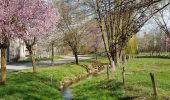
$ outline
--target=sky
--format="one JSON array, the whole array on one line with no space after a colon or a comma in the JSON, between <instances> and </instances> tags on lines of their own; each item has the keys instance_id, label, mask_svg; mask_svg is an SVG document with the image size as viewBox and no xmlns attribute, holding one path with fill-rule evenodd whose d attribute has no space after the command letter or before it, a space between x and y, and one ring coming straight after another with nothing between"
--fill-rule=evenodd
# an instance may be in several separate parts
<instances>
[{"instance_id":1,"label":"sky","mask_svg":"<svg viewBox=\"0 0 170 100\"><path fill-rule=\"evenodd\" d=\"M159 27L153 18L151 18L141 29L137 34L137 36L142 37L144 33L144 32L149 33L151 33L152 30L156 29L160 28ZM167 24L168 28L170 28L170 5L163 11L164 17L164 19ZM158 17L159 15L159 13L154 16L154 17Z\"/></svg>"}]
</instances>

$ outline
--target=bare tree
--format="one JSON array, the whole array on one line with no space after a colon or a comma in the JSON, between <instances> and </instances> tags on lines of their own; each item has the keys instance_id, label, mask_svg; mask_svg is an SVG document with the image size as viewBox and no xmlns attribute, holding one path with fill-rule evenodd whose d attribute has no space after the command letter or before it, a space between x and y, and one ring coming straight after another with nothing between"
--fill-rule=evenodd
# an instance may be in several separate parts
<instances>
[{"instance_id":1,"label":"bare tree","mask_svg":"<svg viewBox=\"0 0 170 100\"><path fill-rule=\"evenodd\" d=\"M65 2L66 1L62 1L58 4L60 4L59 9L60 15L61 19L60 17L60 22L58 26L60 30L63 34L61 35L63 35L63 39L62 39L64 43L68 45L71 49L73 53L74 57L75 55L76 64L78 64L78 59L79 49L81 41L81 39L83 36L84 31L88 25L88 19L87 21L84 17L83 9L81 9L81 7L80 2L77 2L73 0L71 3L71 1Z\"/></svg>"},{"instance_id":2,"label":"bare tree","mask_svg":"<svg viewBox=\"0 0 170 100\"><path fill-rule=\"evenodd\" d=\"M133 0L92 0L95 2L96 6L96 10L98 22L100 23L100 27L101 29L102 35L105 45L106 52L109 52L111 56L112 60L116 65L119 64L120 56L122 56L122 50L123 52L126 45L130 38L140 30L149 19L153 17L153 15L169 5L169 3L166 3L166 4L159 7L157 7L153 8L152 5L156 4L162 1L163 0L147 0L145 1ZM152 7L152 13L148 13L151 7Z\"/></svg>"}]
</instances>

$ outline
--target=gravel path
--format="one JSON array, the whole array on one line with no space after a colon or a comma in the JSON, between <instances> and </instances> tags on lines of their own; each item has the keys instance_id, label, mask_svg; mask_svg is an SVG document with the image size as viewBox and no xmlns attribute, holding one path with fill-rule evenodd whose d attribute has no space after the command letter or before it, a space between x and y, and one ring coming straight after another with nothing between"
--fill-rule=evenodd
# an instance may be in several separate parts
<instances>
[{"instance_id":1,"label":"gravel path","mask_svg":"<svg viewBox=\"0 0 170 100\"><path fill-rule=\"evenodd\" d=\"M7 70L13 71L17 71L31 68L32 66L32 64L30 63L15 63L7 65ZM62 64L66 63L75 62L75 60L74 56L63 56L62 55L63 59L58 59L54 61L54 64ZM36 65L39 66L44 67L42 66L47 66L51 64L51 61L39 61L41 62L36 62ZM92 57L81 55L79 55L79 60L84 60L92 58Z\"/></svg>"}]
</instances>

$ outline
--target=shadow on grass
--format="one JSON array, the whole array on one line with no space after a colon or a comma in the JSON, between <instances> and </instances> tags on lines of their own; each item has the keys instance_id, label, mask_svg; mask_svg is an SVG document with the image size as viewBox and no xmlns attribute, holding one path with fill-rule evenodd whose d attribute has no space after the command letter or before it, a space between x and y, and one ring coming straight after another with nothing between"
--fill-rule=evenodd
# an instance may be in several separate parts
<instances>
[{"instance_id":1,"label":"shadow on grass","mask_svg":"<svg viewBox=\"0 0 170 100\"><path fill-rule=\"evenodd\" d=\"M131 100L136 97L131 97L124 95L125 93L122 83L118 82L115 81L117 80L111 80L107 81L103 81L95 82L88 81L82 84L75 86L73 90L74 96L74 100Z\"/></svg>"},{"instance_id":2,"label":"shadow on grass","mask_svg":"<svg viewBox=\"0 0 170 100\"><path fill-rule=\"evenodd\" d=\"M100 84L96 87L100 87L100 89L111 91L113 92L110 93L110 97L111 95L112 97L116 95L118 97L122 95L121 91L122 93L123 91L122 92L123 88L122 83L113 81L114 80L108 80L110 81L106 81L100 82Z\"/></svg>"},{"instance_id":3,"label":"shadow on grass","mask_svg":"<svg viewBox=\"0 0 170 100\"><path fill-rule=\"evenodd\" d=\"M138 56L135 58L159 58L166 59L170 59L170 57L168 56Z\"/></svg>"},{"instance_id":4,"label":"shadow on grass","mask_svg":"<svg viewBox=\"0 0 170 100\"><path fill-rule=\"evenodd\" d=\"M56 89L50 86L52 85L48 84L47 84L49 80L44 78L44 79L37 77L37 75L30 72L22 72L18 73L13 73L9 75L8 74L7 83L5 86L1 86L0 89L0 98L2 98L6 100L16 100L20 99L29 100L35 100L39 99L48 100L49 98L56 99L61 98L60 96L60 92Z\"/></svg>"},{"instance_id":5,"label":"shadow on grass","mask_svg":"<svg viewBox=\"0 0 170 100\"><path fill-rule=\"evenodd\" d=\"M148 98L148 94L146 93L139 94L139 95L134 93L134 91L137 93L141 91L140 89L135 89L131 87L127 87L126 90L124 88L122 83L120 82L115 81L117 80L109 80L99 81L87 80L82 83L78 84L72 88L74 96L74 100L142 100L146 98L147 96Z\"/></svg>"},{"instance_id":6,"label":"shadow on grass","mask_svg":"<svg viewBox=\"0 0 170 100\"><path fill-rule=\"evenodd\" d=\"M110 93L109 95L111 95L109 96L117 100L134 100L132 99L139 97L137 96L131 96L133 97L124 95L125 93L125 91L122 83L121 82L117 82L114 80L108 80L110 81L101 82L101 84L99 86L100 88L105 89L111 92Z\"/></svg>"}]
</instances>

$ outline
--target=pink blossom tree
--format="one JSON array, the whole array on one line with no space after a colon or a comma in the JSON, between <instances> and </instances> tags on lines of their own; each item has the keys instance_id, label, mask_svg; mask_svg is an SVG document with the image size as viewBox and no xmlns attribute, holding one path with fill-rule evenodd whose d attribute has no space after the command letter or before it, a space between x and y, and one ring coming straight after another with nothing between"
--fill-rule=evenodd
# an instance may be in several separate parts
<instances>
[{"instance_id":1,"label":"pink blossom tree","mask_svg":"<svg viewBox=\"0 0 170 100\"><path fill-rule=\"evenodd\" d=\"M6 52L7 46L8 48L10 44L10 40L13 39L17 38L22 39L25 43L30 55L31 59L32 59L33 71L34 72L36 72L35 63L35 61L33 55L33 46L36 44L37 40L46 34L52 32L55 27L56 24L58 20L58 15L55 8L53 7L52 3L44 0L0 0L0 38L1 58L1 84L5 84L6 74Z\"/></svg>"}]
</instances>

